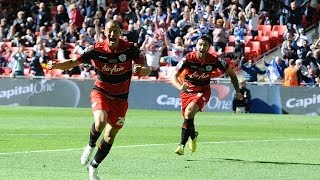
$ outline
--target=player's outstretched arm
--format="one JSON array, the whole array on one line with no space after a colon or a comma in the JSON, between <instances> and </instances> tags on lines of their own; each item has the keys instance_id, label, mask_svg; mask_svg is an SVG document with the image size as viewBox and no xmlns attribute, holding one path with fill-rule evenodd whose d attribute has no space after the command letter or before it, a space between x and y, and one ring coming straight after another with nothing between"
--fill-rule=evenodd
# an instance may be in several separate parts
<instances>
[{"instance_id":1,"label":"player's outstretched arm","mask_svg":"<svg viewBox=\"0 0 320 180\"><path fill-rule=\"evenodd\" d=\"M235 96L236 96L237 99L242 100L243 98L243 96L240 92L239 83L237 76L233 70L234 69L232 69L229 67L226 72L226 74L230 77L231 81L231 82L233 85L236 92Z\"/></svg>"},{"instance_id":2,"label":"player's outstretched arm","mask_svg":"<svg viewBox=\"0 0 320 180\"><path fill-rule=\"evenodd\" d=\"M50 69L58 69L67 70L74 67L75 67L82 63L75 59L70 59L68 60L67 60L59 62L55 62L50 60L47 65L47 68Z\"/></svg>"},{"instance_id":3,"label":"player's outstretched arm","mask_svg":"<svg viewBox=\"0 0 320 180\"><path fill-rule=\"evenodd\" d=\"M186 91L188 89L188 85L184 83L182 83L179 81L179 77L181 73L180 73L177 71L173 71L173 72L170 79L171 84L176 88L181 91Z\"/></svg>"}]
</instances>

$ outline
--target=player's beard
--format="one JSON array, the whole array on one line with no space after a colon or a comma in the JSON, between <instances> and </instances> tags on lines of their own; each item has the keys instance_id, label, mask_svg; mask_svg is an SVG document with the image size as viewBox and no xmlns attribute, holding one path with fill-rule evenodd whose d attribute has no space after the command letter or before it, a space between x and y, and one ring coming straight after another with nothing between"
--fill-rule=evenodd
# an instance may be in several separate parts
<instances>
[{"instance_id":1,"label":"player's beard","mask_svg":"<svg viewBox=\"0 0 320 180\"><path fill-rule=\"evenodd\" d=\"M207 51L203 50L199 50L198 52L198 56L201 60L203 58L207 55Z\"/></svg>"},{"instance_id":2,"label":"player's beard","mask_svg":"<svg viewBox=\"0 0 320 180\"><path fill-rule=\"evenodd\" d=\"M118 45L119 41L119 39L114 37L110 38L108 38L108 42L110 50L111 49L116 49Z\"/></svg>"}]
</instances>

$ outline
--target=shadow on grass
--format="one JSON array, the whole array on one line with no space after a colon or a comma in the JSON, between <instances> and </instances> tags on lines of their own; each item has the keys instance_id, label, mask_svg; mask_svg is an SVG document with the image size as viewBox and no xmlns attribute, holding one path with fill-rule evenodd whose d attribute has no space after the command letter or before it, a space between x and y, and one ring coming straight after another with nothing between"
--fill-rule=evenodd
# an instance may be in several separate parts
<instances>
[{"instance_id":1,"label":"shadow on grass","mask_svg":"<svg viewBox=\"0 0 320 180\"><path fill-rule=\"evenodd\" d=\"M315 166L320 166L320 164L318 163L311 163L295 162L284 162L268 161L254 161L238 159L226 158L214 158L218 160L229 161L237 162L248 163L255 163L268 164L285 165L298 165Z\"/></svg>"}]
</instances>

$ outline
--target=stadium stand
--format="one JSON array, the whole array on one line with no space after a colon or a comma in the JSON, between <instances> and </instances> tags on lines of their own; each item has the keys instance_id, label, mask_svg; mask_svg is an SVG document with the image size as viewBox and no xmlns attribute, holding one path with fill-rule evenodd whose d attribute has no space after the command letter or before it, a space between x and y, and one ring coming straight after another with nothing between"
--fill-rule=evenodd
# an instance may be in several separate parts
<instances>
[{"instance_id":1,"label":"stadium stand","mask_svg":"<svg viewBox=\"0 0 320 180\"><path fill-rule=\"evenodd\" d=\"M71 5L62 1L44 1L46 10L50 15L48 22L38 22L37 15L39 12L40 1L33 1L13 0L9 2L5 1L0 1L3 8L7 8L12 10L0 16L8 20L8 24L0 26L4 28L6 37L0 38L5 47L2 52L4 56L10 49L12 54L17 51L18 47L13 46L13 40L16 35L23 39L27 38L25 31L17 28L15 33L11 38L8 36L10 27L17 18L18 11L24 11L26 15L21 22L29 26L26 19L32 16L34 25L29 27L34 29L34 36L35 40L40 38L47 42L47 35L43 35L34 28L38 23L42 23L50 33L54 34L55 41L65 41L64 53L65 57L76 57L73 51L79 42L79 34L86 34L86 46L91 43L103 39L103 32L99 29L103 29L104 23L110 19L118 20L123 26L123 37L134 42L138 46L140 47L146 35L153 35L159 33L155 29L154 24L155 9L162 7L163 13L159 14L159 18L164 25L163 30L167 33L172 44L176 36L181 36L186 47L185 52L192 50L192 41L187 43L186 36L189 36L188 27L193 27L194 31L201 33L211 33L214 26L215 22L211 23L207 21L206 28L200 26L200 18L211 18L204 12L199 12L195 9L196 1L190 3L183 1L174 1L175 5L180 8L174 10L169 8L171 5L165 2L159 7L153 2L145 3L142 1L123 1L119 4L115 1L107 1L105 7L100 7L96 4L96 9L91 12L88 9L89 1L85 1L85 7L80 6L77 0L75 6L80 9L81 14L84 18L82 23L87 26L84 29L80 28L75 29L76 35L70 34L70 28L75 28L69 22L73 21L69 7ZM256 62L259 61L262 56L271 52L283 43L284 35L287 31L287 25L280 25L278 19L269 24L265 19L272 18L272 14L256 10L263 15L259 21L258 28L258 35L253 40L248 26L248 32L245 38L245 60L252 59ZM229 9L225 8L226 12L222 12L226 15L228 21L229 27L226 32L227 43L224 53L229 54L234 53L235 38L233 34L234 23L232 23ZM46 47L46 52L41 59L43 68L46 68L45 63L49 59L58 61L57 56L59 49L58 47L50 48ZM302 23L305 28L309 27L317 23L319 19L320 7L318 3L315 7L317 12L312 22L308 22L305 15L302 16ZM66 77L65 72L51 71L45 70L46 77ZM225 60L229 63L229 66L239 71L237 64L238 59L229 58ZM59 24L60 30L57 30L51 25L63 17L68 20L63 24ZM6 65L3 76L9 76L12 71L10 66ZM168 75L164 72L159 71L159 80L163 80L168 79ZM32 76L30 67L25 67L23 71L28 78ZM173 51L165 48L162 56L172 56ZM88 36L88 28L95 28L95 37ZM166 61L160 61L160 67L171 67L170 63ZM142 80L154 80L154 77L143 78L132 76L132 79ZM26 46L25 52L28 56L30 51L35 49L33 46ZM214 72L212 76L221 76L222 72ZM214 4L205 4L210 2L205 2L200 6L214 6ZM95 79L96 75L92 69L90 77ZM175 20L177 27L173 26L170 20ZM214 52L213 48L209 50L218 55L222 55L223 53ZM64 13L59 10L59 5L64 7ZM9 55L7 59L8 65L10 64L11 59ZM180 35L175 35L173 31L180 31ZM196 39L196 33L193 33L191 39ZM223 7L228 7L231 5L226 2ZM150 15L145 11L148 7L150 11ZM248 4L241 4L243 8ZM13 9L18 3L20 6ZM115 10L111 7L119 7ZM31 9L32 11L25 11L27 9ZM96 21L98 26L95 26Z\"/></svg>"}]
</instances>

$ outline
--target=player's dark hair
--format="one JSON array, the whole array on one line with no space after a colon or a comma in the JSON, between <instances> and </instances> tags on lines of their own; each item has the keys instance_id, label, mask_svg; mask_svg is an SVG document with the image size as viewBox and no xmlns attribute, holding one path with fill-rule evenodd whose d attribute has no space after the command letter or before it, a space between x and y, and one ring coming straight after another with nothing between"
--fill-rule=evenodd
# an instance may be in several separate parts
<instances>
[{"instance_id":1,"label":"player's dark hair","mask_svg":"<svg viewBox=\"0 0 320 180\"><path fill-rule=\"evenodd\" d=\"M197 41L201 39L209 43L209 45L212 45L212 39L209 35L205 34L205 35L200 36Z\"/></svg>"}]
</instances>

